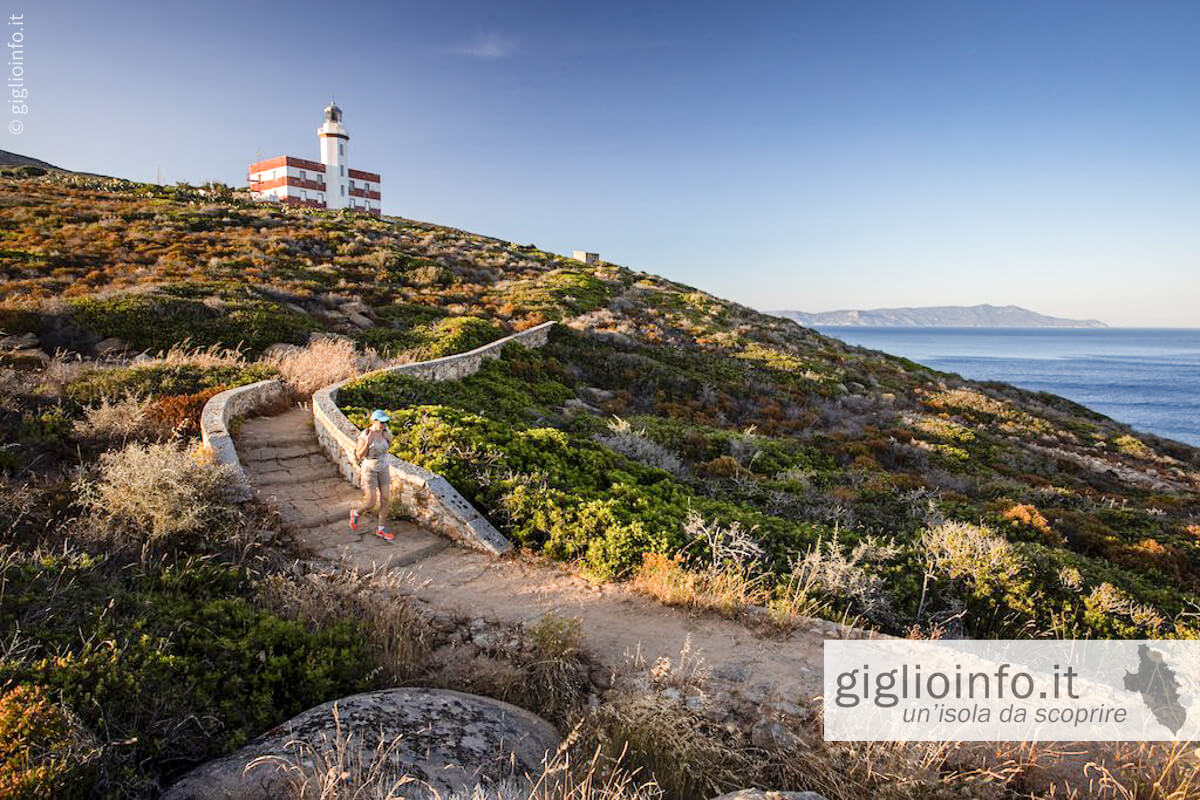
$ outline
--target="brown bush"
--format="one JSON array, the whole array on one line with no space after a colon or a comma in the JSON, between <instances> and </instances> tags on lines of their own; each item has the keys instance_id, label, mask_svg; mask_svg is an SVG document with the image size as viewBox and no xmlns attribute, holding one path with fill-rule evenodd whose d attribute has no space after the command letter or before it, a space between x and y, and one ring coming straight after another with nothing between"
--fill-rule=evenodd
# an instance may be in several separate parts
<instances>
[{"instance_id":1,"label":"brown bush","mask_svg":"<svg viewBox=\"0 0 1200 800\"><path fill-rule=\"evenodd\" d=\"M95 520L101 525L100 532L145 543L151 543L181 535L213 533L236 522L239 514L231 499L232 468L208 462L199 451L189 451L174 443L132 443L119 450L106 452L100 456L98 474L94 479L84 475L76 484L81 503L91 511Z\"/></svg>"},{"instance_id":2,"label":"brown bush","mask_svg":"<svg viewBox=\"0 0 1200 800\"><path fill-rule=\"evenodd\" d=\"M229 387L222 385L190 394L164 396L155 400L147 408L146 415L150 423L164 436L176 435L182 438L193 438L200 434L199 420L204 407L208 400Z\"/></svg>"},{"instance_id":3,"label":"brown bush","mask_svg":"<svg viewBox=\"0 0 1200 800\"><path fill-rule=\"evenodd\" d=\"M19 685L0 696L0 797L33 800L81 796L97 750L96 745L75 719L60 706L52 701L47 692L39 686Z\"/></svg>"},{"instance_id":4,"label":"brown bush","mask_svg":"<svg viewBox=\"0 0 1200 800\"><path fill-rule=\"evenodd\" d=\"M284 381L301 397L307 397L320 388L339 381L356 376L361 371L368 370L382 365L372 350L360 355L356 350L354 343L348 339L321 337L309 342L305 347L292 349L273 359Z\"/></svg>"}]
</instances>

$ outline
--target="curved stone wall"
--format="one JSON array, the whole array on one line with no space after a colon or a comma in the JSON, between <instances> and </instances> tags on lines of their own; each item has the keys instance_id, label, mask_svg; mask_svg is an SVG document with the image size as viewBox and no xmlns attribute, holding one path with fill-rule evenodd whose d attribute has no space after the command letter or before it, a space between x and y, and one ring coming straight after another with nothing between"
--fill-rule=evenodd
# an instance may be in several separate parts
<instances>
[{"instance_id":1,"label":"curved stone wall","mask_svg":"<svg viewBox=\"0 0 1200 800\"><path fill-rule=\"evenodd\" d=\"M207 401L200 416L201 441L212 451L217 462L234 468L235 473L233 489L239 502L243 502L252 496L252 491L236 450L229 426L233 418L279 403L287 397L288 390L281 381L269 379L220 392Z\"/></svg>"},{"instance_id":2,"label":"curved stone wall","mask_svg":"<svg viewBox=\"0 0 1200 800\"><path fill-rule=\"evenodd\" d=\"M457 380L475 373L486 360L498 358L503 347L510 342L518 342L528 347L541 347L547 342L550 328L556 323L548 322L464 353L426 361L394 366L322 388L313 394L312 405L316 434L322 448L348 482L359 485L358 472L353 456L356 438L360 432L337 407L337 394L341 387L361 378L386 372L401 372L423 380ZM507 539L463 497L445 478L388 454L393 493L403 502L414 519L427 528L447 536L466 546L496 555L502 555L512 547Z\"/></svg>"}]
</instances>

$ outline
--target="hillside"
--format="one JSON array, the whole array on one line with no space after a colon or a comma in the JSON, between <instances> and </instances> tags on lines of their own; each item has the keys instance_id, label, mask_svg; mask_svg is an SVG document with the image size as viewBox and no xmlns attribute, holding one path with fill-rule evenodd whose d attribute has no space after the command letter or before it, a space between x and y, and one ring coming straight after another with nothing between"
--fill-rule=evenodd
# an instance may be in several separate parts
<instances>
[{"instance_id":1,"label":"hillside","mask_svg":"<svg viewBox=\"0 0 1200 800\"><path fill-rule=\"evenodd\" d=\"M47 170L60 170L61 168L42 160L27 156L3 150L0 150L0 166L22 167L27 166L36 167Z\"/></svg>"},{"instance_id":2,"label":"hillside","mask_svg":"<svg viewBox=\"0 0 1200 800\"><path fill-rule=\"evenodd\" d=\"M814 327L861 326L886 327L974 327L997 328L1105 328L1105 323L1093 319L1077 320L1048 316L1013 305L999 307L986 304L971 306L945 306L890 308L866 310L843 310L813 313L798 311L774 311L769 313L795 321L802 325Z\"/></svg>"},{"instance_id":3,"label":"hillside","mask_svg":"<svg viewBox=\"0 0 1200 800\"><path fill-rule=\"evenodd\" d=\"M77 796L151 797L183 772L317 703L369 689L420 683L488 694L543 714L567 730L582 718L594 726L586 745L634 740L635 763L672 782L668 797L713 796L713 787L768 783L804 788L829 770L811 756L802 775L769 765L802 763L793 750L773 762L749 733L703 719L690 706L641 689L588 711L587 669L568 623L551 619L520 645L519 632L465 627L472 642L517 641L516 657L480 644L461 652L462 630L433 626L373 576L299 570L303 559L276 512L256 504L234 509L224 491L227 476L187 446L205 401L224 388L281 375L299 395L393 359L407 361L460 352L551 319L561 321L541 350L511 346L469 379L434 384L393 376L358 379L337 398L354 422L377 406L392 411L395 454L443 474L534 562L562 561L594 582L616 581L664 603L718 613L770 637L801 627L810 615L919 636L1195 638L1200 587L1200 450L1141 434L1059 397L970 381L846 343L659 277L609 263L587 266L541 249L424 222L256 204L225 186L158 186L54 172L44 176L0 176L0 532L0 632L11 645L0 663L0 721L47 765L36 781L78 787ZM876 769L853 749L838 752L855 776L832 799L866 796L902 766ZM643 735L667 709L660 731L704 731L704 756L665 735ZM960 781L945 752L921 780ZM897 778L899 797L943 796Z\"/></svg>"},{"instance_id":4,"label":"hillside","mask_svg":"<svg viewBox=\"0 0 1200 800\"><path fill-rule=\"evenodd\" d=\"M1095 635L1163 635L1191 630L1182 613L1197 595L1197 450L1139 434L1062 398L962 380L885 354L864 350L670 281L607 263L590 268L539 249L430 224L254 206L220 187L161 187L63 177L3 182L5 308L0 323L8 333L33 332L45 349L66 348L84 354L166 348L187 338L195 346L240 346L253 357L278 342L302 342L315 333L339 333L386 356L408 359L459 351L551 318L569 322L546 352L518 355L460 386L364 386L357 404L392 408L404 422L396 447L404 456L445 472L512 536L609 579L634 575L644 552L700 554L704 546L689 547L689 514L752 534L764 551L757 565L781 580L806 551L833 552L868 580L879 598L839 597L833 584L813 593L826 613L859 615L891 631L972 609L958 624L980 636L1074 628ZM938 598L920 598L921 575L934 558L920 532L947 520L976 525L1011 544L1015 584L984 589L965 574L945 578ZM856 562L868 537L895 544L880 563Z\"/></svg>"}]
</instances>

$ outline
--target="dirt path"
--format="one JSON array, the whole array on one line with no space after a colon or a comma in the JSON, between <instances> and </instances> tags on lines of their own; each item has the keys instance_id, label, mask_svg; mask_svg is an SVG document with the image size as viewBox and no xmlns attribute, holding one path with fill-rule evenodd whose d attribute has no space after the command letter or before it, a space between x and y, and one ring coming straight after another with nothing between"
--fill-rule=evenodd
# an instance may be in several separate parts
<instances>
[{"instance_id":1,"label":"dirt path","mask_svg":"<svg viewBox=\"0 0 1200 800\"><path fill-rule=\"evenodd\" d=\"M785 639L762 638L741 624L709 615L696 615L666 607L618 586L596 587L556 566L518 557L498 559L457 546L448 540L407 522L390 525L396 541L385 544L363 525L364 536L350 532L346 517L360 493L343 479L318 448L309 411L298 408L279 415L246 420L238 434L238 451L249 477L262 499L276 507L302 544L324 559L345 559L356 567L402 569L411 576L412 595L435 609L511 624L537 618L549 612L581 619L585 649L618 673L629 665L629 656L640 652L648 664L663 656L676 660L689 635L692 649L708 665L712 688L733 692L754 703L767 699L789 703L820 693L822 639L836 634L830 624L815 619Z\"/></svg>"}]
</instances>

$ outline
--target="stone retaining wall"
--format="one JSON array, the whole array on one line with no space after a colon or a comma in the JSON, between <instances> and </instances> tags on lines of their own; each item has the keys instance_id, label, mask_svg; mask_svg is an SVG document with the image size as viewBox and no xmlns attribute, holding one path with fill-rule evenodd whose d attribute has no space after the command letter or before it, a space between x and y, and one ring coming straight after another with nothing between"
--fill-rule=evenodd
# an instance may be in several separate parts
<instances>
[{"instance_id":1,"label":"stone retaining wall","mask_svg":"<svg viewBox=\"0 0 1200 800\"><path fill-rule=\"evenodd\" d=\"M427 528L475 549L497 555L505 554L512 546L507 539L463 497L445 478L388 454L388 459L393 495L399 497L415 520ZM342 386L367 376L359 377L321 388L312 395L312 407L317 438L322 448L348 482L359 485L359 475L353 454L359 429L350 422L337 406L337 394ZM556 323L548 322L464 353L436 359L391 367L367 375L376 375L387 372L400 372L422 380L457 380L475 373L487 359L498 359L505 344L517 342L529 347L541 347L547 342L550 328Z\"/></svg>"},{"instance_id":2,"label":"stone retaining wall","mask_svg":"<svg viewBox=\"0 0 1200 800\"><path fill-rule=\"evenodd\" d=\"M212 451L217 462L233 467L235 472L233 489L239 502L247 501L253 494L244 470L241 465L229 427L232 419L281 402L287 395L287 390L283 383L272 378L251 384L237 387L219 393L207 401L200 416L201 441Z\"/></svg>"}]
</instances>

